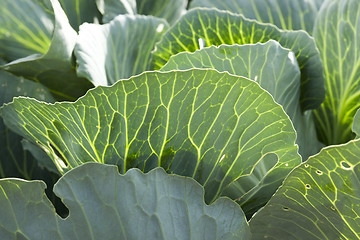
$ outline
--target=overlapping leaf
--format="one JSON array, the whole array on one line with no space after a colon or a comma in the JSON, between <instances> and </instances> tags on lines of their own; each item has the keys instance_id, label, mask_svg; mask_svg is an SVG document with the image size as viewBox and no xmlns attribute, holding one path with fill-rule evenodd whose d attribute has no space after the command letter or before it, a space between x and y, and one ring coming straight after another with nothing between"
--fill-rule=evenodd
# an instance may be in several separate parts
<instances>
[{"instance_id":1,"label":"overlapping leaf","mask_svg":"<svg viewBox=\"0 0 360 240\"><path fill-rule=\"evenodd\" d=\"M33 35L38 35L39 38L45 34L37 29L42 29L42 24L48 23L53 28L50 46L42 46L41 51L29 51L21 53L37 53L26 57L18 59L3 66L4 69L12 73L41 83L48 88L57 100L74 100L85 93L87 90L93 86L89 81L83 78L78 78L72 61L72 55L76 40L77 34L71 27L66 16L57 0L51 0L51 11L49 8L39 9L46 4L42 1L38 1L36 5L28 3L31 7L36 8L32 15L30 14L32 20L18 20L16 17L26 14L20 6L24 6L25 10L32 14L32 9L25 8L24 1L16 0L11 6L16 4L16 8L11 11L11 15L6 19L9 23L5 24L6 28L5 32L11 30L13 37L8 40L15 38L17 42L13 41L17 49L28 48L28 45L37 40L27 40ZM11 56L12 52L17 53L9 47L9 52L5 52L7 56ZM23 26L18 24L19 21L24 21L23 24L28 23L31 27ZM1 3L10 4L11 0L6 0ZM11 43L4 45L6 48L13 45ZM48 44L48 37L44 41ZM23 35L24 30L28 35ZM19 35L24 38L15 37ZM50 5L48 2L46 6Z\"/></svg>"},{"instance_id":2,"label":"overlapping leaf","mask_svg":"<svg viewBox=\"0 0 360 240\"><path fill-rule=\"evenodd\" d=\"M61 171L66 171L88 161L117 164L123 173L130 168L136 167L146 172L153 168L160 166L170 172L193 177L205 187L206 202L211 202L231 188L232 198L239 198L249 193L242 203L247 206L249 212L254 211L267 201L290 170L301 162L295 143L295 133L291 123L281 106L275 103L271 95L264 90L256 83L248 79L211 70L192 69L187 71L157 72L147 72L127 80L119 81L111 87L99 87L91 91L74 103L58 103L51 105L24 98L18 98L12 103L3 107L2 112L7 126L42 147L49 155Z\"/></svg>"},{"instance_id":3,"label":"overlapping leaf","mask_svg":"<svg viewBox=\"0 0 360 240\"><path fill-rule=\"evenodd\" d=\"M121 14L128 14L151 15L160 18L165 18L171 25L186 11L187 1L185 0L159 0L155 1L151 0L97 0L97 4L100 11L104 15L103 20L105 22L109 22L117 16Z\"/></svg>"},{"instance_id":4,"label":"overlapping leaf","mask_svg":"<svg viewBox=\"0 0 360 240\"><path fill-rule=\"evenodd\" d=\"M62 177L55 186L54 192L61 197L71 213L65 220L56 215L52 206L44 194L45 183L36 181L30 182L14 179L0 181L0 239L35 239L39 240L58 239L183 239L250 239L249 227L243 213L238 205L229 199L222 198L210 206L205 205L203 198L204 191L201 186L192 179L174 175L167 175L162 168L158 168L145 175L137 169L130 170L124 175L119 175L116 167L92 163L77 168Z\"/></svg>"},{"instance_id":5,"label":"overlapping leaf","mask_svg":"<svg viewBox=\"0 0 360 240\"><path fill-rule=\"evenodd\" d=\"M45 54L50 45L52 33L54 28L54 17L51 5L49 1L41 0L35 0L31 1L25 0L2 0L0 3L0 57L1 57L8 61L12 61L33 54Z\"/></svg>"},{"instance_id":6,"label":"overlapping leaf","mask_svg":"<svg viewBox=\"0 0 360 240\"><path fill-rule=\"evenodd\" d=\"M0 177L21 177L27 179L31 179L35 170L37 167L37 162L28 152L24 152L21 143L22 137L10 131L3 123L2 117L0 120ZM12 101L13 97L22 96L30 96L40 100L52 102L54 101L51 95L45 87L41 85L25 79L17 77L3 71L0 71L0 107L4 104ZM0 59L0 65L6 63Z\"/></svg>"},{"instance_id":7,"label":"overlapping leaf","mask_svg":"<svg viewBox=\"0 0 360 240\"><path fill-rule=\"evenodd\" d=\"M256 21L247 19L242 16L214 9L193 9L186 14L173 26L164 35L162 39L157 45L153 53L154 57L153 63L155 69L159 69L169 60L170 56L184 51L193 52L199 48L199 41L204 40L206 46L225 44L245 44L250 43L265 42L271 39L276 40L284 47L291 49L295 54L301 70L301 84L300 101L303 110L312 109L318 107L322 102L324 98L324 92L322 66L319 54L314 41L308 34L302 31L290 31L280 30L274 26L269 24L261 24Z\"/></svg>"},{"instance_id":8,"label":"overlapping leaf","mask_svg":"<svg viewBox=\"0 0 360 240\"><path fill-rule=\"evenodd\" d=\"M313 120L310 114L302 115L299 101L300 91L300 71L297 62L293 53L287 49L282 48L276 41L271 40L264 44L260 43L256 44L236 45L221 45L218 47L212 46L198 50L194 53L183 52L172 56L166 64L161 70L166 71L177 69L182 70L193 68L212 68L221 72L226 71L235 75L247 77L256 81L273 96L275 101L284 107L285 112L288 114L294 125L297 135L297 142L299 146L299 151L305 161L309 156L318 152L320 148L317 138Z\"/></svg>"},{"instance_id":9,"label":"overlapping leaf","mask_svg":"<svg viewBox=\"0 0 360 240\"><path fill-rule=\"evenodd\" d=\"M79 26L83 23L85 22L92 23L97 23L101 22L102 15L101 14L98 9L96 4L96 0L59 0L63 9L67 16L72 27L73 28L77 31L79 30Z\"/></svg>"},{"instance_id":10,"label":"overlapping leaf","mask_svg":"<svg viewBox=\"0 0 360 240\"><path fill-rule=\"evenodd\" d=\"M191 8L198 7L202 7L215 8L241 14L248 18L257 20L264 23L271 23L282 29L295 30L305 30L311 34L319 7L319 0L298 0L294 1L272 0L224 0L220 1L214 0L193 0L190 6Z\"/></svg>"},{"instance_id":11,"label":"overlapping leaf","mask_svg":"<svg viewBox=\"0 0 360 240\"><path fill-rule=\"evenodd\" d=\"M78 66L78 75L90 79L95 86L102 85L110 85L121 79L127 78L149 69L149 63L152 51L156 42L159 41L168 26L165 20L149 16L131 15L120 15L113 20L108 24L103 25L91 24L85 24L81 26L79 36L75 50Z\"/></svg>"},{"instance_id":12,"label":"overlapping leaf","mask_svg":"<svg viewBox=\"0 0 360 240\"><path fill-rule=\"evenodd\" d=\"M360 237L360 225L359 221L360 209L360 140L356 140L340 146L334 146L324 149L317 155L311 158L300 166L292 171L285 180L283 185L276 193L265 207L256 214L250 222L251 230L255 239L359 239Z\"/></svg>"},{"instance_id":13,"label":"overlapping leaf","mask_svg":"<svg viewBox=\"0 0 360 240\"><path fill-rule=\"evenodd\" d=\"M360 2L355 0L350 0L338 1L330 0L324 2L320 11L314 30L314 34L324 65L326 93L326 99L320 109L315 112L319 137L325 144L330 144L343 143L353 138L351 127L355 113L360 106L360 56L359 52L360 46L359 36L360 30Z\"/></svg>"}]
</instances>

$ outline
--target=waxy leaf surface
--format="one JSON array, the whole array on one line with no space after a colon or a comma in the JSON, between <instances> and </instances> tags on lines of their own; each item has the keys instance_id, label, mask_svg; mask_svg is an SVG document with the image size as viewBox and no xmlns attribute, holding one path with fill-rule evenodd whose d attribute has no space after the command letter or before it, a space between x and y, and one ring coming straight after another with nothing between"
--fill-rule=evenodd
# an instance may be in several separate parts
<instances>
[{"instance_id":1,"label":"waxy leaf surface","mask_svg":"<svg viewBox=\"0 0 360 240\"><path fill-rule=\"evenodd\" d=\"M359 221L360 209L360 140L356 140L343 145L327 147L322 150L319 154L312 157L306 162L293 170L285 180L284 183L264 208L257 213L250 222L251 229L254 239L329 239L360 239L360 225Z\"/></svg>"},{"instance_id":2,"label":"waxy leaf surface","mask_svg":"<svg viewBox=\"0 0 360 240\"><path fill-rule=\"evenodd\" d=\"M242 201L247 213L255 211L267 201L290 170L302 161L295 144L296 135L290 120L280 105L276 104L271 95L254 82L245 78L211 70L192 69L187 71L155 72L146 72L138 76L119 81L111 87L98 87L91 91L74 103L57 103L52 105L25 98L16 98L14 102L3 107L2 112L6 125L32 142L44 148L62 173L85 162L95 162L117 164L122 173L131 168L136 167L146 172L158 166L165 168L168 172L193 177L205 187L205 198L207 202L212 202L225 192L230 192L233 199L247 195Z\"/></svg>"},{"instance_id":3,"label":"waxy leaf surface","mask_svg":"<svg viewBox=\"0 0 360 240\"><path fill-rule=\"evenodd\" d=\"M165 33L153 52L153 63L155 69L160 69L168 61L171 56L184 51L193 52L200 48L200 42L204 42L204 46L227 44L244 44L262 42L266 42L271 39L278 41L282 46L290 49L295 53L301 72L301 83L300 102L303 110L317 108L322 102L324 98L324 92L322 66L321 60L313 38L303 31L289 31L281 30L270 24L262 24L256 21L247 19L240 15L214 9L194 9L189 11Z\"/></svg>"},{"instance_id":4,"label":"waxy leaf surface","mask_svg":"<svg viewBox=\"0 0 360 240\"><path fill-rule=\"evenodd\" d=\"M54 191L63 201L69 209L70 215L65 219L60 218L44 194L45 183L38 181L29 182L17 179L5 179L0 181L0 239L35 239L39 240L58 239L157 239L161 240L174 239L207 239L211 240L236 239L250 239L250 231L243 212L239 206L228 198L222 198L209 206L204 203L203 196L204 192L202 187L192 179L174 175L167 175L163 169L157 168L147 174L143 173L137 169L131 169L124 175L119 175L115 166L109 166L96 163L89 163L73 170L62 177L55 186Z\"/></svg>"},{"instance_id":5,"label":"waxy leaf surface","mask_svg":"<svg viewBox=\"0 0 360 240\"><path fill-rule=\"evenodd\" d=\"M225 71L235 75L247 77L257 82L274 97L275 101L284 107L285 112L288 114L294 125L297 135L297 143L299 146L299 151L305 161L309 156L318 152L320 148L317 138L314 123L312 117L309 113L302 114L299 100L300 94L300 71L294 55L290 50L281 47L276 41L271 40L265 44L259 43L255 44L235 45L224 45L207 47L196 51L194 53L184 52L172 56L161 71L167 71L176 69L183 70L194 68L212 68L221 72Z\"/></svg>"},{"instance_id":6,"label":"waxy leaf surface","mask_svg":"<svg viewBox=\"0 0 360 240\"><path fill-rule=\"evenodd\" d=\"M167 21L150 16L130 15L120 15L109 23L104 25L92 24L83 24L80 28L79 35L75 49L75 54L77 58L78 67L77 71L79 76L89 79L95 86L102 85L104 86L111 85L118 80L131 77L149 69L149 64L151 53L156 43L161 37L168 27Z\"/></svg>"}]
</instances>

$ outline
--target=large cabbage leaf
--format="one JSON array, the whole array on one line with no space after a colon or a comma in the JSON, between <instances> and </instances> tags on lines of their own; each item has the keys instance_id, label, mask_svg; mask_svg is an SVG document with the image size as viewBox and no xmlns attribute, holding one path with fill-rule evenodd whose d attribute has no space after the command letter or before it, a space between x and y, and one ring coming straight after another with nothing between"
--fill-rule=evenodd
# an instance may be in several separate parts
<instances>
[{"instance_id":1,"label":"large cabbage leaf","mask_svg":"<svg viewBox=\"0 0 360 240\"><path fill-rule=\"evenodd\" d=\"M354 137L351 127L355 113L360 106L360 56L359 52L360 46L359 36L360 32L360 2L356 0L348 0L340 1L328 0L323 3L318 16L314 30L314 34L318 48L319 48L324 66L325 77L326 97L325 101L315 113L315 117L320 140L327 144L336 144L346 142Z\"/></svg>"},{"instance_id":2,"label":"large cabbage leaf","mask_svg":"<svg viewBox=\"0 0 360 240\"><path fill-rule=\"evenodd\" d=\"M192 9L186 13L183 17L164 34L161 41L157 44L153 54L154 55L153 62L155 69L160 69L168 61L171 56L184 51L193 52L201 47L203 41L204 46L227 44L244 44L262 42L266 42L271 39L278 41L282 46L290 49L295 53L301 72L301 81L300 102L303 110L316 108L321 104L324 99L324 92L322 66L321 60L313 38L303 31L289 31L281 30L270 24L262 24L254 20L245 19L242 15L233 14L229 12L212 9Z\"/></svg>"},{"instance_id":3,"label":"large cabbage leaf","mask_svg":"<svg viewBox=\"0 0 360 240\"><path fill-rule=\"evenodd\" d=\"M299 146L299 152L305 161L311 155L317 153L320 149L320 145L317 139L315 127L311 114L307 113L302 115L299 99L300 95L300 71L294 55L290 50L281 47L276 41L271 40L265 44L259 43L255 44L235 45L224 45L207 47L196 51L194 53L184 52L172 56L161 70L166 71L174 69L184 70L192 68L212 68L221 71L226 71L235 75L247 77L256 81L273 96L275 101L284 107L285 112L288 114L294 125L297 135L297 143Z\"/></svg>"},{"instance_id":4,"label":"large cabbage leaf","mask_svg":"<svg viewBox=\"0 0 360 240\"><path fill-rule=\"evenodd\" d=\"M193 0L190 5L191 8L198 7L205 7L212 8L212 7L223 10L227 10L236 13L242 14L248 18L257 20L264 23L271 23L282 29L295 30L305 30L311 34L320 4L319 3L324 0L298 0L294 1L274 0L224 0L220 1L216 0Z\"/></svg>"},{"instance_id":5,"label":"large cabbage leaf","mask_svg":"<svg viewBox=\"0 0 360 240\"><path fill-rule=\"evenodd\" d=\"M60 218L44 194L45 183L38 181L29 182L17 179L0 179L0 239L34 239L38 240L59 239L172 239L220 239L250 239L249 227L243 213L238 205L229 199L222 198L209 206L205 205L203 198L204 191L201 186L192 179L174 175L167 175L163 169L157 168L145 175L137 169L131 169L124 175L119 175L115 166L108 166L96 163L89 163L73 170L62 177L55 186L54 191L63 201L69 209L70 215L65 219Z\"/></svg>"},{"instance_id":6,"label":"large cabbage leaf","mask_svg":"<svg viewBox=\"0 0 360 240\"><path fill-rule=\"evenodd\" d=\"M158 166L164 167L168 172L193 177L205 187L205 197L207 202L212 202L226 190L232 193L231 198L239 198L247 194L242 203L247 214L256 210L265 203L275 191L290 170L301 162L295 143L296 136L291 122L281 106L275 103L271 95L253 81L241 77L218 72L211 69L204 70L194 69L188 71L156 72L146 72L138 76L119 81L111 87L99 87L91 91L74 103L62 103L48 104L25 98L16 98L13 103L5 105L1 110L7 126L44 149L62 173L87 161L116 164L123 173L131 168L136 167L146 172Z\"/></svg>"},{"instance_id":7,"label":"large cabbage leaf","mask_svg":"<svg viewBox=\"0 0 360 240\"><path fill-rule=\"evenodd\" d=\"M46 1L42 0L24 1L26 0L3 0L0 4L0 55L6 60L11 62L0 67L0 69L8 71L12 73L40 83L47 87L57 100L74 100L85 93L93 85L86 79L77 77L72 57L74 47L76 42L77 34L71 27L65 14L57 0Z\"/></svg>"},{"instance_id":8,"label":"large cabbage leaf","mask_svg":"<svg viewBox=\"0 0 360 240\"><path fill-rule=\"evenodd\" d=\"M276 193L264 208L257 213L250 221L251 230L255 239L320 239L360 239L360 224L359 220L360 210L360 140L355 140L343 145L327 147L322 150L319 154L312 157L306 162L292 171L285 180L283 185Z\"/></svg>"}]
</instances>

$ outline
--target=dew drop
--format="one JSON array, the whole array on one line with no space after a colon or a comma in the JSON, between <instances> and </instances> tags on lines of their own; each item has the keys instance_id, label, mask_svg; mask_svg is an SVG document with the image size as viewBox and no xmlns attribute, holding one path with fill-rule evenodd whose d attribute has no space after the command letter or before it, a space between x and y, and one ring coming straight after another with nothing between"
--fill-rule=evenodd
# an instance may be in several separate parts
<instances>
[{"instance_id":1,"label":"dew drop","mask_svg":"<svg viewBox=\"0 0 360 240\"><path fill-rule=\"evenodd\" d=\"M287 163L285 164L286 168L289 164Z\"/></svg>"},{"instance_id":2,"label":"dew drop","mask_svg":"<svg viewBox=\"0 0 360 240\"><path fill-rule=\"evenodd\" d=\"M306 169L307 168L310 166L307 164L304 165Z\"/></svg>"},{"instance_id":3,"label":"dew drop","mask_svg":"<svg viewBox=\"0 0 360 240\"><path fill-rule=\"evenodd\" d=\"M311 189L311 188L310 184L306 184L305 186L307 189Z\"/></svg>"},{"instance_id":4,"label":"dew drop","mask_svg":"<svg viewBox=\"0 0 360 240\"><path fill-rule=\"evenodd\" d=\"M318 170L315 172L319 175L322 175L324 173L322 171Z\"/></svg>"}]
</instances>

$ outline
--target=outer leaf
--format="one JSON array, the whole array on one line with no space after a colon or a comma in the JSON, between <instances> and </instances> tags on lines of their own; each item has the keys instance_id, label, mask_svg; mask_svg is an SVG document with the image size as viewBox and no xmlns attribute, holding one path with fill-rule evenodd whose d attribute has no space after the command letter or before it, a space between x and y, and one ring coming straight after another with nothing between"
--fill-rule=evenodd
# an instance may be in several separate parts
<instances>
[{"instance_id":1,"label":"outer leaf","mask_svg":"<svg viewBox=\"0 0 360 240\"><path fill-rule=\"evenodd\" d=\"M0 57L4 58L5 60L10 61L27 56L31 54L40 53L45 54L50 45L51 37L54 27L53 19L54 17L50 2L45 0L0 0Z\"/></svg>"},{"instance_id":2,"label":"outer leaf","mask_svg":"<svg viewBox=\"0 0 360 240\"><path fill-rule=\"evenodd\" d=\"M77 31L79 30L79 26L83 23L86 22L91 23L95 22L99 23L101 20L102 15L99 11L95 2L95 0L59 0L66 14L69 19L71 26Z\"/></svg>"},{"instance_id":3,"label":"outer leaf","mask_svg":"<svg viewBox=\"0 0 360 240\"><path fill-rule=\"evenodd\" d=\"M243 213L238 205L226 198L222 198L210 206L204 205L202 187L192 179L173 175L168 175L160 168L154 170L145 175L137 169L132 169L123 176L118 174L116 167L92 163L77 168L62 177L56 185L54 190L63 200L69 209L70 215L64 220L56 215L53 208L44 195L45 184L41 182L28 182L13 179L0 180L0 239L17 239L21 238L42 240L53 239L177 239L250 239L249 228Z\"/></svg>"},{"instance_id":4,"label":"outer leaf","mask_svg":"<svg viewBox=\"0 0 360 240\"><path fill-rule=\"evenodd\" d=\"M255 45L221 45L218 47L212 46L198 50L194 53L183 52L172 56L165 66L160 70L165 71L176 69L184 70L192 68L213 68L219 71L225 71L240 76L249 77L257 82L274 97L275 101L284 107L284 109L292 121L297 132L297 143L299 146L299 151L305 161L311 155L317 153L320 149L313 120L310 114L303 115L299 104L300 90L300 71L294 55L291 51L283 48L275 41L271 40L265 44L259 43Z\"/></svg>"},{"instance_id":5,"label":"outer leaf","mask_svg":"<svg viewBox=\"0 0 360 240\"><path fill-rule=\"evenodd\" d=\"M117 16L121 14L128 14L151 15L157 17L166 19L171 25L182 15L186 12L187 0L159 0L155 1L151 0L97 0L97 4L100 11L104 14L103 21L105 22L109 22Z\"/></svg>"},{"instance_id":6,"label":"outer leaf","mask_svg":"<svg viewBox=\"0 0 360 240\"><path fill-rule=\"evenodd\" d=\"M38 142L53 160L61 171L66 171L87 161L117 164L122 172L134 167L147 171L158 166L164 167L169 172L193 177L205 187L207 202L212 202L226 190L231 189L232 197L238 198L249 192L248 197L241 203L248 204L246 212L254 211L269 199L289 171L301 161L295 145L295 132L288 117L280 106L274 102L271 95L259 87L257 83L244 78L211 70L194 69L187 71L177 71L164 73L154 72L147 72L131 79L119 81L111 87L98 87L74 103L58 103L51 105L29 99L19 98L1 110L7 125L33 142Z\"/></svg>"},{"instance_id":7,"label":"outer leaf","mask_svg":"<svg viewBox=\"0 0 360 240\"><path fill-rule=\"evenodd\" d=\"M352 141L345 145L328 147L324 149L317 155L313 157L291 172L285 180L283 185L276 193L265 207L251 219L250 226L255 239L360 239L360 225L359 221L360 209L360 204L359 200L360 196L360 140Z\"/></svg>"},{"instance_id":8,"label":"outer leaf","mask_svg":"<svg viewBox=\"0 0 360 240\"><path fill-rule=\"evenodd\" d=\"M78 68L78 75L90 79L95 86L102 85L110 85L121 79L135 75L149 69L149 63L152 50L156 42L160 40L161 36L168 27L168 25L165 20L160 19L149 16L144 16L120 15L108 24L103 25L91 24L85 24L81 26L79 36L75 50L75 54L77 58Z\"/></svg>"},{"instance_id":9,"label":"outer leaf","mask_svg":"<svg viewBox=\"0 0 360 240\"><path fill-rule=\"evenodd\" d=\"M317 0L298 0L294 1L274 0L225 0L221 1L213 0L193 0L190 6L191 8L198 7L202 7L215 8L223 10L227 10L235 13L242 14L248 18L257 20L264 23L271 23L282 29L295 30L299 30L301 29L305 30L311 34L319 7L317 4Z\"/></svg>"},{"instance_id":10,"label":"outer leaf","mask_svg":"<svg viewBox=\"0 0 360 240\"><path fill-rule=\"evenodd\" d=\"M51 45L45 55L39 54L34 54L24 58L12 62L2 67L6 70L10 72L41 83L48 88L57 100L73 100L84 94L87 90L93 86L89 81L83 78L77 78L75 70L72 61L72 54L76 39L77 34L71 27L69 24L66 16L57 0L51 0L53 10L51 10L55 16L55 27L52 38Z\"/></svg>"},{"instance_id":11,"label":"outer leaf","mask_svg":"<svg viewBox=\"0 0 360 240\"><path fill-rule=\"evenodd\" d=\"M283 46L292 50L296 55L301 71L301 87L300 98L302 109L305 110L318 107L324 99L324 92L322 66L319 54L314 41L308 34L302 31L286 31L280 30L273 25L265 24L261 24L255 21L246 19L241 15L231 14L231 13L214 9L194 9L185 14L163 37L161 41L157 44L153 53L154 57L154 65L155 69L159 69L169 60L170 56L185 51L193 52L199 48L199 38L203 39L206 46L225 44L245 44L250 43L265 42L271 39L277 40Z\"/></svg>"},{"instance_id":12,"label":"outer leaf","mask_svg":"<svg viewBox=\"0 0 360 240\"><path fill-rule=\"evenodd\" d=\"M325 86L327 90L325 101L319 110L315 111L315 117L317 121L318 133L320 140L327 144L343 143L353 138L351 127L355 113L360 106L360 56L359 52L360 46L359 36L360 30L360 1L352 0L337 1L329 0L322 5L314 30L314 35L321 54L324 65L325 79Z\"/></svg>"}]
</instances>

